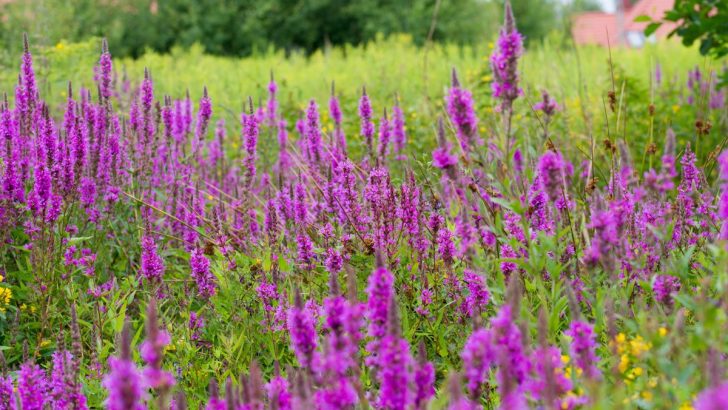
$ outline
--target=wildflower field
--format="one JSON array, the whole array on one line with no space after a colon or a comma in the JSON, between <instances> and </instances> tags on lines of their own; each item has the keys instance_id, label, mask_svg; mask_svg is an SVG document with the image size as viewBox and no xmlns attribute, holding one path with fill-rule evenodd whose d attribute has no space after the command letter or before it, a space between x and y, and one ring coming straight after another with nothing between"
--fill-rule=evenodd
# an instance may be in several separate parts
<instances>
[{"instance_id":1,"label":"wildflower field","mask_svg":"<svg viewBox=\"0 0 728 410\"><path fill-rule=\"evenodd\" d=\"M478 48L431 44L419 49L405 37L382 38L366 46L327 50L308 57L267 52L243 60L208 56L195 49L117 61L104 43L65 44L36 50L26 40L19 71L7 67L0 71L0 84L6 93L0 112L0 409L349 409L728 409L728 150L728 89L717 84L726 62L700 58L696 51L668 42L640 50L555 47L546 43L526 50L509 9L498 40Z\"/></svg>"}]
</instances>

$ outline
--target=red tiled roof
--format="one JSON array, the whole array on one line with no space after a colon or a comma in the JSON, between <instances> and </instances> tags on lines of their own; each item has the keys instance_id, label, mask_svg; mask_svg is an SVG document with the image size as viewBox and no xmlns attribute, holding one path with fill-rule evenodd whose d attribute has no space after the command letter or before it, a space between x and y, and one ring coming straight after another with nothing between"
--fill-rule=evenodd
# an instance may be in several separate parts
<instances>
[{"instance_id":1,"label":"red tiled roof","mask_svg":"<svg viewBox=\"0 0 728 410\"><path fill-rule=\"evenodd\" d=\"M625 37L618 32L617 18L615 14L595 12L587 12L575 15L572 28L572 35L576 44L595 44L607 46L607 31L609 35L609 44L614 45L618 44L618 40ZM634 31L643 32L648 23L634 21L638 16L647 15L653 20L660 20L666 11L672 9L675 0L641 0L624 12L623 28L625 32ZM662 26L655 32L656 38L664 38L675 26L674 22Z\"/></svg>"}]
</instances>

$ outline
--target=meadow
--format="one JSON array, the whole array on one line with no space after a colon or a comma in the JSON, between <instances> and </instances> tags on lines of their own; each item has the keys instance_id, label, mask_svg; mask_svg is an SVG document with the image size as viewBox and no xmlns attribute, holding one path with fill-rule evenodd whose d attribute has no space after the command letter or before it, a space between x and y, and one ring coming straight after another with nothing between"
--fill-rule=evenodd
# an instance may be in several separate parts
<instances>
[{"instance_id":1,"label":"meadow","mask_svg":"<svg viewBox=\"0 0 728 410\"><path fill-rule=\"evenodd\" d=\"M699 58L697 51L666 41L641 50L560 47L549 41L526 49L512 19L507 17L500 37L475 48L435 43L418 49L406 36L382 38L365 46L330 49L307 56L268 51L243 59L208 56L194 48L118 61L100 40L36 49L28 41L18 66L0 70L0 85L7 95L0 108L0 410L21 409L414 409L728 409L728 247L728 152L728 92L715 81L725 62Z\"/></svg>"}]
</instances>

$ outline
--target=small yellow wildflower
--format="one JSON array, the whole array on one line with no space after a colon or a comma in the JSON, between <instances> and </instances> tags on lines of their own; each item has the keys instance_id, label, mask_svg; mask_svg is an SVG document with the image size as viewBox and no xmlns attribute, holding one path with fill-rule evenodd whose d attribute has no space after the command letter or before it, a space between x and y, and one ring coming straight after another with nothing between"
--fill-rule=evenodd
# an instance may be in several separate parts
<instances>
[{"instance_id":1,"label":"small yellow wildflower","mask_svg":"<svg viewBox=\"0 0 728 410\"><path fill-rule=\"evenodd\" d=\"M12 299L12 290L8 288L0 288L0 312L5 312L6 308L6 306L10 304L10 300Z\"/></svg>"},{"instance_id":2,"label":"small yellow wildflower","mask_svg":"<svg viewBox=\"0 0 728 410\"><path fill-rule=\"evenodd\" d=\"M619 369L621 373L625 373L628 368L629 364L629 356L626 354L622 354L620 357Z\"/></svg>"},{"instance_id":3,"label":"small yellow wildflower","mask_svg":"<svg viewBox=\"0 0 728 410\"><path fill-rule=\"evenodd\" d=\"M561 358L562 363L565 365L569 363L570 361L570 357L567 355L562 355Z\"/></svg>"},{"instance_id":4,"label":"small yellow wildflower","mask_svg":"<svg viewBox=\"0 0 728 410\"><path fill-rule=\"evenodd\" d=\"M660 327L658 330L658 334L662 337L664 337L666 336L668 332L666 328L664 327Z\"/></svg>"},{"instance_id":5,"label":"small yellow wildflower","mask_svg":"<svg viewBox=\"0 0 728 410\"><path fill-rule=\"evenodd\" d=\"M490 75L486 75L482 77L481 76L481 81L484 82L488 82L492 81L492 76Z\"/></svg>"},{"instance_id":6,"label":"small yellow wildflower","mask_svg":"<svg viewBox=\"0 0 728 410\"><path fill-rule=\"evenodd\" d=\"M694 408L690 402L684 402L679 408L679 410L694 410Z\"/></svg>"},{"instance_id":7,"label":"small yellow wildflower","mask_svg":"<svg viewBox=\"0 0 728 410\"><path fill-rule=\"evenodd\" d=\"M643 391L641 395L645 401L651 401L653 397L652 393L649 391Z\"/></svg>"},{"instance_id":8,"label":"small yellow wildflower","mask_svg":"<svg viewBox=\"0 0 728 410\"><path fill-rule=\"evenodd\" d=\"M489 42L488 45L488 47L490 50L494 49L495 46L493 42Z\"/></svg>"},{"instance_id":9,"label":"small yellow wildflower","mask_svg":"<svg viewBox=\"0 0 728 410\"><path fill-rule=\"evenodd\" d=\"M51 342L49 340L45 339L43 339L42 341L41 339L40 347L43 348L49 346Z\"/></svg>"},{"instance_id":10,"label":"small yellow wildflower","mask_svg":"<svg viewBox=\"0 0 728 410\"><path fill-rule=\"evenodd\" d=\"M56 44L55 47L56 50L62 50L66 47L65 46L63 42L60 42Z\"/></svg>"},{"instance_id":11,"label":"small yellow wildflower","mask_svg":"<svg viewBox=\"0 0 728 410\"><path fill-rule=\"evenodd\" d=\"M630 341L630 348L632 355L638 357L651 348L651 344L644 341L644 340L641 336L637 336Z\"/></svg>"},{"instance_id":12,"label":"small yellow wildflower","mask_svg":"<svg viewBox=\"0 0 728 410\"><path fill-rule=\"evenodd\" d=\"M208 194L207 199L210 201L212 201L214 198L212 195Z\"/></svg>"},{"instance_id":13,"label":"small yellow wildflower","mask_svg":"<svg viewBox=\"0 0 728 410\"><path fill-rule=\"evenodd\" d=\"M676 104L672 106L672 109L673 113L677 113L680 109L680 106Z\"/></svg>"}]
</instances>

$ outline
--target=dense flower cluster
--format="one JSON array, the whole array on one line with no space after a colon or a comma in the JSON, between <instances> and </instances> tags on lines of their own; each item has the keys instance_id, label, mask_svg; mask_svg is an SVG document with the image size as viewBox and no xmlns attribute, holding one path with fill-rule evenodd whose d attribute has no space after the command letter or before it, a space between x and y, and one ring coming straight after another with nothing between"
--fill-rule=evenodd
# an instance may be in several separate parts
<instances>
[{"instance_id":1,"label":"dense flower cluster","mask_svg":"<svg viewBox=\"0 0 728 410\"><path fill-rule=\"evenodd\" d=\"M698 409L725 408L722 332L701 328L703 321L725 324L722 270L728 236L728 156L666 128L664 142L650 143L641 162L629 152L643 146L609 135L579 168L580 140L572 147L547 126L562 109L545 90L533 108L544 121L544 143L528 145L520 135L502 149L491 135L501 132L477 115L475 94L453 74L436 127L436 148L422 156L411 149L426 145L407 124L409 107L397 98L383 110L363 89L357 107L343 107L333 87L328 107L312 99L300 108L295 124L272 76L258 105L248 97L238 121L227 121L205 88L196 107L191 98L161 97L149 70L137 85L120 85L105 41L95 74L99 99L86 89L68 90L62 118L55 119L49 104L42 100L27 43L14 98L0 102L0 238L7 249L0 261L0 343L11 348L10 373L0 359L0 409L84 409L104 405L107 409L185 408L186 399L210 409L427 409L431 402L453 409L585 408L601 403L603 390L647 403L669 383L667 367L649 349L683 362L713 364L710 378L693 370L682 400ZM510 117L520 94L518 63L524 45L507 1L505 23L491 59L496 115ZM59 323L70 330L50 343L47 330ZM676 348L690 337L701 345L684 354ZM706 82L691 71L692 89ZM86 306L78 317L74 302ZM537 330L532 316L541 309ZM111 340L120 329L116 351ZM209 379L209 396L200 393ZM361 138L346 138L356 128ZM665 145L658 162L657 143Z\"/></svg>"}]
</instances>

